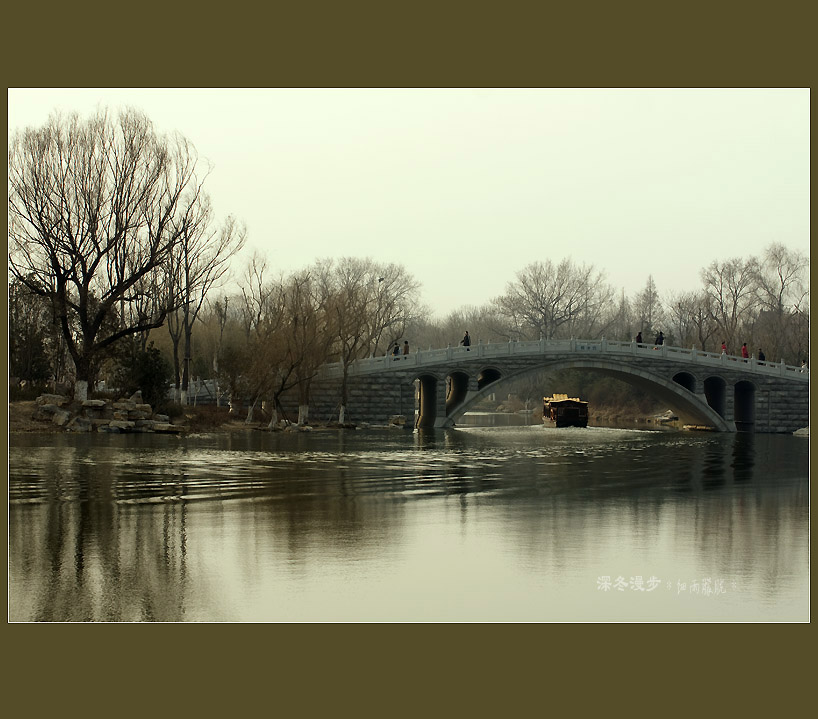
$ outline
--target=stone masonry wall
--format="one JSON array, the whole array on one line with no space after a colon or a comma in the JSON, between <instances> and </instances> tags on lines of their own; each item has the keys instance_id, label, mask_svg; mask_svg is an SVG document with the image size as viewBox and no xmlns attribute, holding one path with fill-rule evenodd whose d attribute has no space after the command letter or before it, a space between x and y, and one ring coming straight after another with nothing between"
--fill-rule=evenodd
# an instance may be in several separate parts
<instances>
[{"instance_id":1,"label":"stone masonry wall","mask_svg":"<svg viewBox=\"0 0 818 719\"><path fill-rule=\"evenodd\" d=\"M359 376L349 378L348 387L348 401L345 420L352 423L388 424L391 417L398 415L406 416L407 422L413 422L415 405L413 379L402 373ZM341 380L325 380L317 379L312 382L309 410L310 421L325 422L333 422L338 421L341 395ZM294 422L298 415L298 397L296 391L291 391L282 397L282 405L290 420Z\"/></svg>"}]
</instances>

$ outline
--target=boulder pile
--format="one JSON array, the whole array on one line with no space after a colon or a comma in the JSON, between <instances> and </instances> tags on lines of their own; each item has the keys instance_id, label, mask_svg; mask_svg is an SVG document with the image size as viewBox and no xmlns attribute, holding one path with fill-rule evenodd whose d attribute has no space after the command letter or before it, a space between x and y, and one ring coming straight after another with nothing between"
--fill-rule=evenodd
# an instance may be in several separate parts
<instances>
[{"instance_id":1,"label":"boulder pile","mask_svg":"<svg viewBox=\"0 0 818 719\"><path fill-rule=\"evenodd\" d=\"M181 433L184 427L170 423L168 415L154 414L151 405L144 402L140 391L128 398L122 398L116 401L95 399L78 402L59 394L44 394L37 397L34 419L50 421L70 432L145 433Z\"/></svg>"}]
</instances>

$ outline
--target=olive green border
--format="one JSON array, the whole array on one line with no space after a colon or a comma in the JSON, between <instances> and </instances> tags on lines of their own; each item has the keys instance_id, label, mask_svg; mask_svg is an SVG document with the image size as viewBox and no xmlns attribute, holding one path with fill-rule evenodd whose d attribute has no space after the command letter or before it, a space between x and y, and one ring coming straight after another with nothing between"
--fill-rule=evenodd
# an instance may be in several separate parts
<instances>
[{"instance_id":1,"label":"olive green border","mask_svg":"<svg viewBox=\"0 0 818 719\"><path fill-rule=\"evenodd\" d=\"M90 714L208 712L240 716L260 712L312 717L320 713L515 716L558 710L563 703L576 714L588 709L676 713L789 714L806 700L807 626L751 625L193 625L6 625L5 640L7 702L14 715L40 715L49 710ZM60 3L50 1L5 9L4 67L8 87L95 86L128 87L461 87L810 87L814 26L804 3L550 3L340 2L289 4L155 2L117 4L98 2Z\"/></svg>"}]
</instances>

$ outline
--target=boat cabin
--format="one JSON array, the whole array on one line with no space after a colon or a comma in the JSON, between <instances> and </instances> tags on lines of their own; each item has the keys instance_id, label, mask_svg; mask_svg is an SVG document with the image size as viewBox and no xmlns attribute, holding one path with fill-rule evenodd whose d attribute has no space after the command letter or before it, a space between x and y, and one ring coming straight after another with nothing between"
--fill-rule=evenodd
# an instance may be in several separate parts
<instances>
[{"instance_id":1,"label":"boat cabin","mask_svg":"<svg viewBox=\"0 0 818 719\"><path fill-rule=\"evenodd\" d=\"M575 426L580 427L587 427L588 421L588 402L575 398L570 398L565 394L554 394L552 397L543 397L543 421L549 420L559 427Z\"/></svg>"}]
</instances>

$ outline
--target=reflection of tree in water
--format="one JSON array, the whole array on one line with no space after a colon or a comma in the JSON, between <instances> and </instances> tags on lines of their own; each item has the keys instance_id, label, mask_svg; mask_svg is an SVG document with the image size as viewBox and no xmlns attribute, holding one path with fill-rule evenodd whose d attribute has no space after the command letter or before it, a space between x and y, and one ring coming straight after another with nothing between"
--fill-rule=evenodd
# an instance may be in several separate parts
<instances>
[{"instance_id":1,"label":"reflection of tree in water","mask_svg":"<svg viewBox=\"0 0 818 719\"><path fill-rule=\"evenodd\" d=\"M394 446L387 433L363 439L330 437L311 452L265 453L238 444L230 462L210 466L210 453L169 478L167 467L152 466L143 473L92 462L80 453L54 465L51 475L25 491L11 485L10 532L10 611L11 619L133 621L175 621L189 618L232 619L231 608L218 605L227 591L241 592L262 586L274 570L297 578L338 562L350 572L356 561L403 550L407 509L423 512L422 498L452 496L459 502L460 525L480 523L482 513L493 522L502 513L503 534L514 548L510 555L530 565L576 569L578 558L621 535L625 545L651 549L664 540L665 551L693 554L723 577L768 575L785 586L789 575L804 566L803 530L808 518L807 480L776 485L765 475L782 467L782 477L799 476L804 458L779 455L775 440L739 435L674 441L672 436L635 445L632 452L617 444L596 454L575 452L566 441L549 454L539 447L496 446L474 434L436 431ZM614 533L600 539L599 529L607 522ZM28 496L45 504L25 504ZM214 494L236 501L214 501Z\"/></svg>"},{"instance_id":2,"label":"reflection of tree in water","mask_svg":"<svg viewBox=\"0 0 818 719\"><path fill-rule=\"evenodd\" d=\"M178 621L184 619L185 555L185 505L181 503L156 505L146 512L143 507L134 512L132 507L96 502L83 502L71 505L68 511L62 511L59 504L50 506L48 530L50 555L51 585L38 619L60 619L66 621Z\"/></svg>"},{"instance_id":3,"label":"reflection of tree in water","mask_svg":"<svg viewBox=\"0 0 818 719\"><path fill-rule=\"evenodd\" d=\"M66 473L71 473L82 488L82 496L70 501L59 499L43 505L13 507L10 537L10 616L39 621L177 621L185 618L185 537L186 507L182 502L133 505L118 503L111 492L114 483L106 466L61 462L58 470L65 485Z\"/></svg>"}]
</instances>

